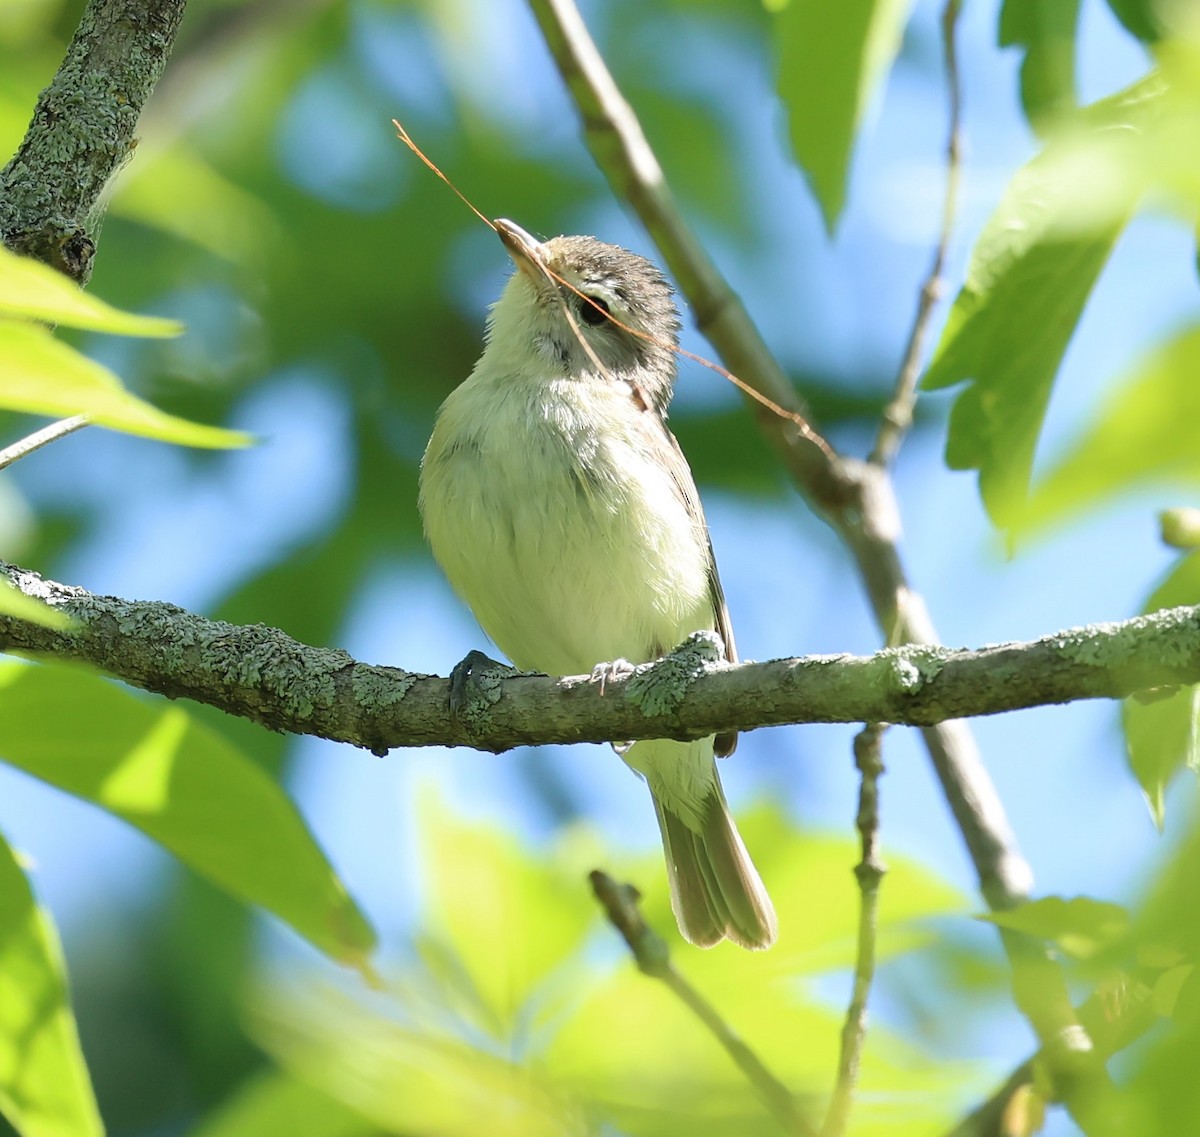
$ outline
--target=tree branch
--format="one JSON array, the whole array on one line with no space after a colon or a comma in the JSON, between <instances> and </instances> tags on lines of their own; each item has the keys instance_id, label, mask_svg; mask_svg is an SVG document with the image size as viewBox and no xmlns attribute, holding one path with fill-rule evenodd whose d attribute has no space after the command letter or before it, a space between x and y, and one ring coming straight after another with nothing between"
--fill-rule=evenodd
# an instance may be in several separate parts
<instances>
[{"instance_id":1,"label":"tree branch","mask_svg":"<svg viewBox=\"0 0 1200 1137\"><path fill-rule=\"evenodd\" d=\"M572 0L528 0L552 56L576 104L591 154L617 194L629 201L650 233L688 302L698 325L733 373L784 408L803 413L800 400L741 303L684 220L634 112L617 87ZM908 583L898 548L901 526L890 477L882 466L838 455L821 436L751 401L750 409L806 499L829 522L852 553L886 643L937 644L938 636L922 600ZM1001 803L966 724L950 721L927 727L922 736L974 865L985 901L993 908L1008 907L1026 897L1032 886L1032 873L1020 852Z\"/></svg>"},{"instance_id":2,"label":"tree branch","mask_svg":"<svg viewBox=\"0 0 1200 1137\"><path fill-rule=\"evenodd\" d=\"M625 941L642 973L661 981L697 1016L744 1074L762 1101L786 1132L797 1137L817 1137L817 1130L802 1113L795 1098L785 1084L772 1074L753 1050L736 1034L715 1009L672 965L667 944L646 923L640 912L638 891L631 885L618 883L601 870L595 870L589 875L593 891L610 921Z\"/></svg>"},{"instance_id":3,"label":"tree branch","mask_svg":"<svg viewBox=\"0 0 1200 1137\"><path fill-rule=\"evenodd\" d=\"M0 241L16 252L38 258L82 284L88 281L105 204L104 190L133 152L138 116L165 67L187 0L90 0L57 74L40 96L28 131L16 154L0 174Z\"/></svg>"},{"instance_id":4,"label":"tree branch","mask_svg":"<svg viewBox=\"0 0 1200 1137\"><path fill-rule=\"evenodd\" d=\"M89 664L135 686L174 698L187 697L276 730L329 738L381 752L397 747L443 745L502 751L515 746L667 737L693 738L728 730L801 723L878 722L924 726L957 717L983 715L1086 698L1122 698L1143 690L1200 683L1200 606L1172 609L1124 621L1072 629L1032 641L964 650L911 646L885 649L869 657L816 656L728 666L718 663L712 637L700 633L671 655L601 687L584 676L561 678L500 672L483 675L464 714L450 714L448 679L358 662L342 650L305 646L276 629L210 620L171 605L94 595L0 562L0 577L73 617L74 628L62 632L0 614L0 648Z\"/></svg>"},{"instance_id":5,"label":"tree branch","mask_svg":"<svg viewBox=\"0 0 1200 1137\"><path fill-rule=\"evenodd\" d=\"M867 1028L867 1003L876 968L877 918L880 886L886 870L880 851L878 782L883 773L882 740L886 727L874 722L866 726L854 739L855 764L861 775L859 802L856 823L861 839L861 861L854 869L860 892L860 909L852 994L842 1032L837 1078L820 1137L842 1137L847 1129Z\"/></svg>"}]
</instances>

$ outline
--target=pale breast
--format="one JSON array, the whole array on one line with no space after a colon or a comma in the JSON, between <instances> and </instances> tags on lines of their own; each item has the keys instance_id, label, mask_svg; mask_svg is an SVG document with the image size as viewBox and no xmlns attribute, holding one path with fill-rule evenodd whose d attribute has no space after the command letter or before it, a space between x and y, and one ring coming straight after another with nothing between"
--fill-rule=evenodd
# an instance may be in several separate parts
<instances>
[{"instance_id":1,"label":"pale breast","mask_svg":"<svg viewBox=\"0 0 1200 1137\"><path fill-rule=\"evenodd\" d=\"M465 383L443 405L422 466L421 506L434 556L490 637L519 667L559 674L588 672L596 663L621 657L639 662L671 649L693 631L714 627L703 522L691 516L668 471L651 450L654 437L635 416L647 414L610 383L566 379L535 384Z\"/></svg>"}]
</instances>

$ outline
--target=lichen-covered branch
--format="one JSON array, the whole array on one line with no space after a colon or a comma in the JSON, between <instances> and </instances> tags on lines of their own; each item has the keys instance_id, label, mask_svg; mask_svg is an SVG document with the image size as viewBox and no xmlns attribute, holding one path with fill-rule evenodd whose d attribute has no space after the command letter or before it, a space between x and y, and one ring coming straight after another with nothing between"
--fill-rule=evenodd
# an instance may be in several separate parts
<instances>
[{"instance_id":1,"label":"lichen-covered branch","mask_svg":"<svg viewBox=\"0 0 1200 1137\"><path fill-rule=\"evenodd\" d=\"M16 252L38 258L82 284L89 279L108 184L133 152L138 117L164 68L187 0L90 0L57 74L40 96L28 131L15 155L0 174L0 241Z\"/></svg>"},{"instance_id":2,"label":"lichen-covered branch","mask_svg":"<svg viewBox=\"0 0 1200 1137\"><path fill-rule=\"evenodd\" d=\"M363 663L337 649L305 646L276 629L213 621L168 604L93 595L0 562L0 576L74 618L72 631L53 630L0 614L0 649L90 664L137 687L172 697L187 697L277 730L330 738L381 752L396 747L447 745L498 751L521 745L669 737L692 738L727 730L799 723L889 722L916 726L1086 698L1120 698L1148 689L1200 683L1200 606L1173 609L1125 621L1072 629L1032 641L964 650L911 646L886 649L871 656L814 656L732 666L721 664L711 635L699 633L666 659L600 685L583 676L562 678L501 673L479 677L465 713L450 714L448 679Z\"/></svg>"}]
</instances>

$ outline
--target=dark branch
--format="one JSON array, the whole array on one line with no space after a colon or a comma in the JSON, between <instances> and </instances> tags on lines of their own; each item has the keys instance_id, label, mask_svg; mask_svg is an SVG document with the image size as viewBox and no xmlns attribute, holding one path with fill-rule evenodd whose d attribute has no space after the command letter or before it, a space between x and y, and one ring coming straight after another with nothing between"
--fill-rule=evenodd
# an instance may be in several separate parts
<instances>
[{"instance_id":1,"label":"dark branch","mask_svg":"<svg viewBox=\"0 0 1200 1137\"><path fill-rule=\"evenodd\" d=\"M16 252L41 260L83 284L89 279L108 185L133 152L138 118L165 65L187 0L90 0L58 73L40 96L29 129L14 157L0 174L0 241Z\"/></svg>"}]
</instances>

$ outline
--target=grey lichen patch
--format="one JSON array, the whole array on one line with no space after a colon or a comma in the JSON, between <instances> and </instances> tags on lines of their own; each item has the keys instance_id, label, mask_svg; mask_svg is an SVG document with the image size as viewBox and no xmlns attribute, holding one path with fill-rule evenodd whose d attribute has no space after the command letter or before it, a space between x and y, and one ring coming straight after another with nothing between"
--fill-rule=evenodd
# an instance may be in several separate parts
<instances>
[{"instance_id":1,"label":"grey lichen patch","mask_svg":"<svg viewBox=\"0 0 1200 1137\"><path fill-rule=\"evenodd\" d=\"M683 702L692 683L710 668L721 662L724 648L720 637L710 631L695 632L676 650L659 660L638 667L629 681L628 687L629 697L648 717L675 713Z\"/></svg>"},{"instance_id":2,"label":"grey lichen patch","mask_svg":"<svg viewBox=\"0 0 1200 1137\"><path fill-rule=\"evenodd\" d=\"M301 721L311 719L316 711L329 708L336 701L336 676L354 662L349 655L338 649L316 648L301 645L279 631L259 625L249 626L219 625L218 633L203 648L206 662L231 686L257 688L269 693L288 717Z\"/></svg>"},{"instance_id":3,"label":"grey lichen patch","mask_svg":"<svg viewBox=\"0 0 1200 1137\"><path fill-rule=\"evenodd\" d=\"M946 650L934 646L909 644L883 650L878 656L887 665L893 688L905 695L915 695L921 692L925 686L939 675L944 664L946 656Z\"/></svg>"},{"instance_id":4,"label":"grey lichen patch","mask_svg":"<svg viewBox=\"0 0 1200 1137\"><path fill-rule=\"evenodd\" d=\"M1160 610L1124 623L1096 623L1058 633L1050 640L1066 660L1091 667L1109 667L1149 655L1170 667L1185 667L1194 661L1200 648L1200 617L1193 606Z\"/></svg>"},{"instance_id":5,"label":"grey lichen patch","mask_svg":"<svg viewBox=\"0 0 1200 1137\"><path fill-rule=\"evenodd\" d=\"M399 668L354 664L350 674L350 681L353 698L357 704L367 710L386 709L399 704L418 679L426 677L418 673L409 672Z\"/></svg>"}]
</instances>

